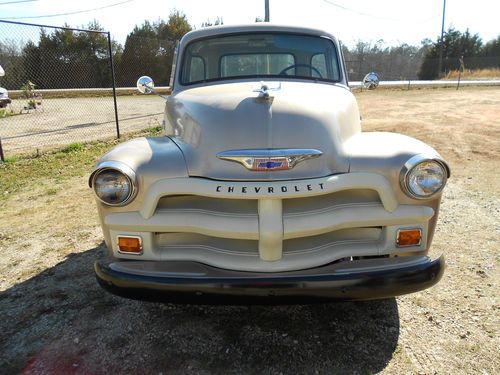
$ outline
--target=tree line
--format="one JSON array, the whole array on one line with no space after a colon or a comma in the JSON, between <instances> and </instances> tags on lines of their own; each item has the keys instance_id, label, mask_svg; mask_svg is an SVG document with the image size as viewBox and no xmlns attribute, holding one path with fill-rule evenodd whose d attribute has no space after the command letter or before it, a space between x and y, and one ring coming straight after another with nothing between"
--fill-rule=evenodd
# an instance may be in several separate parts
<instances>
[{"instance_id":1,"label":"tree line","mask_svg":"<svg viewBox=\"0 0 500 375\"><path fill-rule=\"evenodd\" d=\"M95 20L86 27L93 32L85 32L68 29L56 29L49 31L41 28L38 42L29 41L19 46L19 42L0 40L0 63L8 73L0 80L1 86L11 89L18 89L29 80L39 89L76 88L90 88L111 87L111 81L108 37L99 23ZM442 68L439 72L440 37L433 41L426 39L418 47L403 43L397 46L385 46L383 39L374 43L359 41L351 49L343 45L343 50L350 80L361 80L365 74L371 71L377 72L383 80L436 79L441 77L451 70L461 69L500 68L500 36L484 44L478 34L473 34L468 31L462 32L451 28L444 34ZM178 40L192 28L184 14L175 10L169 16L167 21L160 19L154 22L145 21L142 25L137 25L128 35L123 46L114 40L111 41L111 52L114 62L116 83L118 87L128 87L135 86L136 79L142 75L150 75L160 87L168 85L171 72L174 51ZM215 24L222 24L222 19L216 19ZM203 26L213 25L208 20Z\"/></svg>"},{"instance_id":2,"label":"tree line","mask_svg":"<svg viewBox=\"0 0 500 375\"><path fill-rule=\"evenodd\" d=\"M441 78L451 71L462 69L475 70L489 68L500 68L500 36L484 44L478 34L473 34L468 30L461 32L451 27L444 33L443 40L442 65L439 71L439 56L441 45L439 36L434 42L429 39L423 40L420 46L414 46L403 43L398 46L385 46L382 39L375 43L358 41L354 48L343 47L350 80L362 80L365 74L372 71L377 72L382 80L431 80Z\"/></svg>"},{"instance_id":3,"label":"tree line","mask_svg":"<svg viewBox=\"0 0 500 375\"><path fill-rule=\"evenodd\" d=\"M107 33L97 21L92 21L86 28L90 32L73 30L68 27L48 31L41 27L38 42L30 40L24 44L9 39L0 40L0 62L7 74L0 81L1 86L14 91L30 80L39 89L87 88L111 87L112 81L110 70L110 53ZM116 83L118 87L127 87L134 86L138 77L142 75L150 75L158 85L166 86L169 82L174 50L178 40L192 28L184 14L174 10L166 21L159 19L155 22L146 21L141 25L137 26L129 33L123 46L114 40L111 41L111 52L114 62Z\"/></svg>"},{"instance_id":4,"label":"tree line","mask_svg":"<svg viewBox=\"0 0 500 375\"><path fill-rule=\"evenodd\" d=\"M466 68L472 70L491 68L500 68L500 35L496 38L484 44L482 40L478 34L472 34L468 29L464 32L460 32L452 27L443 35L442 52L442 67L439 71L439 58L441 46L439 37L435 42L429 45L425 52L418 74L419 79L437 79L449 72Z\"/></svg>"}]
</instances>

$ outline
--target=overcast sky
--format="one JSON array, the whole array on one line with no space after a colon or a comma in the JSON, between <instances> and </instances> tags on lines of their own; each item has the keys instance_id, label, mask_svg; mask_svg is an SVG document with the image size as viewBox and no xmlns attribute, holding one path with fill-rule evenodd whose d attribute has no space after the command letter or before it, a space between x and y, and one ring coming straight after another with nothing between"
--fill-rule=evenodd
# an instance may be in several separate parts
<instances>
[{"instance_id":1,"label":"overcast sky","mask_svg":"<svg viewBox=\"0 0 500 375\"><path fill-rule=\"evenodd\" d=\"M348 45L352 45L358 40L377 42L381 38L388 44L398 44L402 42L417 45L425 38L435 39L440 34L443 0L309 0L305 1L293 0L270 0L271 21L277 23L317 27L333 33ZM190 23L197 28L205 21L222 17L225 24L253 23L256 17L264 18L264 0L97 0L75 1L41 0L0 0L0 19L10 19L22 17L36 17L48 15L75 12L81 13L51 17L15 19L19 21L51 25L62 25L66 23L74 27L85 25L94 18L120 42L124 43L126 36L135 25L147 20L153 21L159 18L167 19L170 12L176 9L186 14ZM500 0L447 0L445 24L445 29L452 25L463 32L468 27L472 33L479 33L484 42L497 37L500 32ZM104 9L92 9L110 6Z\"/></svg>"}]
</instances>

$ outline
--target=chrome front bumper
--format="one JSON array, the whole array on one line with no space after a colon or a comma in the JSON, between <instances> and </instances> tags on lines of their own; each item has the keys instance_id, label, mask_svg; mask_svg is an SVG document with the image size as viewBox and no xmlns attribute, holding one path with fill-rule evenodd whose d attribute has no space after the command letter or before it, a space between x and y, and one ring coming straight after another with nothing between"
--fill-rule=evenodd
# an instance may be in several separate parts
<instances>
[{"instance_id":1,"label":"chrome front bumper","mask_svg":"<svg viewBox=\"0 0 500 375\"><path fill-rule=\"evenodd\" d=\"M95 270L98 282L105 289L114 294L132 299L193 304L223 304L227 305L244 304L296 304L342 300L358 300L381 299L414 292L431 287L441 279L445 266L445 261L443 256L435 260L425 256L346 261L339 262L311 269L290 272L262 273L236 271L217 268L194 262L108 261L101 260L95 263Z\"/></svg>"}]
</instances>

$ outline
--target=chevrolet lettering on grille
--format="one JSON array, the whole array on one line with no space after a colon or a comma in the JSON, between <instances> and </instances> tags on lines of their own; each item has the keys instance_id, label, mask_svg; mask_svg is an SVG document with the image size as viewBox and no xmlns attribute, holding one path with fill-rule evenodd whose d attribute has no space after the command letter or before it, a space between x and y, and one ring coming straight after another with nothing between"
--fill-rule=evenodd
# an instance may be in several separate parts
<instances>
[{"instance_id":1,"label":"chevrolet lettering on grille","mask_svg":"<svg viewBox=\"0 0 500 375\"><path fill-rule=\"evenodd\" d=\"M215 191L218 193L238 193L245 194L250 193L261 194L288 193L299 193L323 190L325 189L324 183L316 183L312 184L304 184L300 185L296 184L292 185L281 185L283 186L276 185L272 186L254 185L242 185L238 186L230 185L219 185L215 186Z\"/></svg>"}]
</instances>

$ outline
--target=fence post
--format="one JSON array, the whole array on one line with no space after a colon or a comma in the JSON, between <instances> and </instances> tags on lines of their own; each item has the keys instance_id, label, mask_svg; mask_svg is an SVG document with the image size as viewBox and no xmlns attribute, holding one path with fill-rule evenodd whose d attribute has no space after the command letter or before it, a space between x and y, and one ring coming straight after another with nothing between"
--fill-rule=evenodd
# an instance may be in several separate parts
<instances>
[{"instance_id":1,"label":"fence post","mask_svg":"<svg viewBox=\"0 0 500 375\"><path fill-rule=\"evenodd\" d=\"M111 40L110 32L108 30L107 35L108 39L109 59L110 63L113 93L115 115L116 129L117 138L120 138L120 133L119 122L117 105L116 88L115 76L114 65Z\"/></svg>"},{"instance_id":2,"label":"fence post","mask_svg":"<svg viewBox=\"0 0 500 375\"><path fill-rule=\"evenodd\" d=\"M457 86L456 90L458 90L460 86L461 76L461 74L465 67L464 66L464 59L463 55L462 55L459 60L460 64L458 80Z\"/></svg>"},{"instance_id":3,"label":"fence post","mask_svg":"<svg viewBox=\"0 0 500 375\"><path fill-rule=\"evenodd\" d=\"M5 162L4 154L2 144L2 139L0 136L0 160L3 162Z\"/></svg>"}]
</instances>

